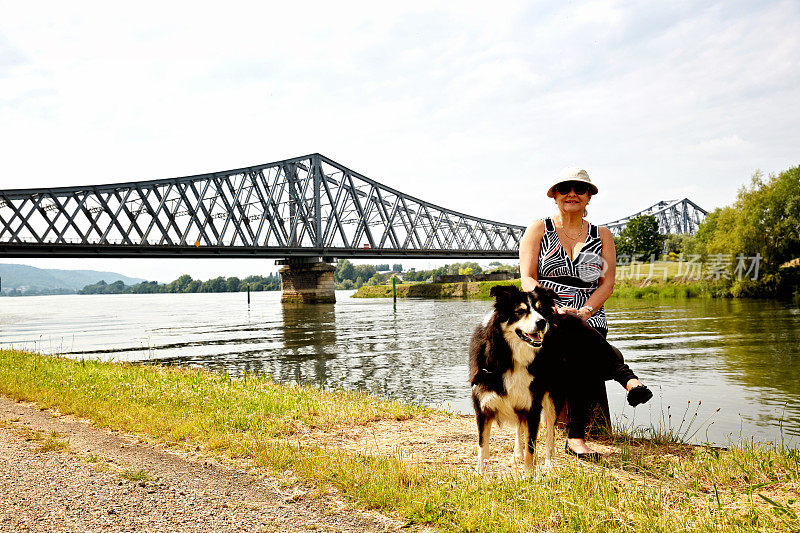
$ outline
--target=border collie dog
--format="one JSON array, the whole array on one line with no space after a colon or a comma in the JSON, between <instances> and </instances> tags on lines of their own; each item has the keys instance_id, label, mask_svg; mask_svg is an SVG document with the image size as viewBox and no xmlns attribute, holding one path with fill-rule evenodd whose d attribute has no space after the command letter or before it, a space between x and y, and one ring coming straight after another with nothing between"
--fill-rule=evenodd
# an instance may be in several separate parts
<instances>
[{"instance_id":1,"label":"border collie dog","mask_svg":"<svg viewBox=\"0 0 800 533\"><path fill-rule=\"evenodd\" d=\"M544 410L546 428L545 441L546 445L545 468L550 466L554 451L554 428L557 414L565 404L573 387L584 387L596 373L591 360L593 351L607 344L602 336L576 316L557 314L556 309L556 293L540 286L529 292L524 292L512 285L493 286L489 295L495 298L494 310L474 332L471 340L469 357L470 379L478 432L478 473L482 474L489 455L489 440L492 423L516 425L517 429L513 460L518 464L523 464L526 472L532 471L535 458L535 444L541 416Z\"/></svg>"}]
</instances>

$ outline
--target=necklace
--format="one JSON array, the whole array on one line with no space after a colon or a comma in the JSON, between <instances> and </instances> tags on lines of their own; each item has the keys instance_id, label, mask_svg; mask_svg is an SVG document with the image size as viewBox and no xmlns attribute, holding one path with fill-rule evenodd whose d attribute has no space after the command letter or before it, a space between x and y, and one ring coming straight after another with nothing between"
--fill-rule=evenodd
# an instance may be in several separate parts
<instances>
[{"instance_id":1,"label":"necklace","mask_svg":"<svg viewBox=\"0 0 800 533\"><path fill-rule=\"evenodd\" d=\"M583 231L583 221L582 219L581 224L579 232L575 237L570 236L565 227L563 224L563 219L562 221L562 225L561 229L565 236L569 238L571 240L577 240L581 235Z\"/></svg>"}]
</instances>

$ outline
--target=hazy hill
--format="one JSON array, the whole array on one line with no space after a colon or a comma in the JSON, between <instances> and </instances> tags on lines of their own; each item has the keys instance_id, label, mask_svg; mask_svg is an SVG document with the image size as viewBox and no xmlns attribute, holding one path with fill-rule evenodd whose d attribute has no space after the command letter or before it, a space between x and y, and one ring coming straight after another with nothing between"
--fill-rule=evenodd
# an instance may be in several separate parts
<instances>
[{"instance_id":1,"label":"hazy hill","mask_svg":"<svg viewBox=\"0 0 800 533\"><path fill-rule=\"evenodd\" d=\"M26 265L10 264L0 264L0 277L2 281L2 291L6 292L13 289L24 289L31 290L54 289L79 290L88 285L94 284L102 280L111 283L118 280L122 281L127 285L136 284L146 280L138 278L132 278L117 273L88 270L76 270L42 269Z\"/></svg>"}]
</instances>

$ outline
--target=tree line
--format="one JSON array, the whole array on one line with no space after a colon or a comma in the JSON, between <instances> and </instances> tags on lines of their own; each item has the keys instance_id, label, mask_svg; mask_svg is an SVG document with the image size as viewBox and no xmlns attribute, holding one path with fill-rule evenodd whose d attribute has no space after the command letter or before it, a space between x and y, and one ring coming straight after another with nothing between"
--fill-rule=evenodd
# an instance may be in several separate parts
<instances>
[{"instance_id":1,"label":"tree line","mask_svg":"<svg viewBox=\"0 0 800 533\"><path fill-rule=\"evenodd\" d=\"M388 265L355 265L346 259L342 259L337 264L335 274L335 285L337 289L357 289L364 285L378 285L386 283L391 279L392 273L386 272ZM418 270L412 268L402 274L403 281L410 282L419 282L432 281L437 276L443 275L464 274L470 275L484 272L483 268L476 262L463 262L445 265L435 269L425 270ZM512 272L516 271L516 265L506 265L495 261L490 263L487 272L500 270ZM391 269L396 272L402 272L402 265L396 263Z\"/></svg>"},{"instance_id":2,"label":"tree line","mask_svg":"<svg viewBox=\"0 0 800 533\"><path fill-rule=\"evenodd\" d=\"M740 280L731 275L726 278L727 287L725 295L740 296L778 296L800 292L800 266L794 264L800 261L800 165L766 177L759 172L753 175L749 184L740 187L734 204L713 210L700 225L695 235L659 235L657 219L651 215L632 218L620 236L615 238L616 255L626 254L632 258L646 261L653 255L675 259L696 256L706 263L712 258L726 258L732 267L737 264L736 258L759 258L759 278Z\"/></svg>"},{"instance_id":3,"label":"tree line","mask_svg":"<svg viewBox=\"0 0 800 533\"><path fill-rule=\"evenodd\" d=\"M193 279L189 274L180 275L176 280L166 284L160 284L154 281L147 281L132 285L125 285L121 280L109 284L103 281L85 287L77 293L82 294L141 294L164 293L206 293L237 292L249 290L260 291L281 290L280 274L276 273L265 276L252 275L242 279L235 277L219 277L203 281Z\"/></svg>"}]
</instances>

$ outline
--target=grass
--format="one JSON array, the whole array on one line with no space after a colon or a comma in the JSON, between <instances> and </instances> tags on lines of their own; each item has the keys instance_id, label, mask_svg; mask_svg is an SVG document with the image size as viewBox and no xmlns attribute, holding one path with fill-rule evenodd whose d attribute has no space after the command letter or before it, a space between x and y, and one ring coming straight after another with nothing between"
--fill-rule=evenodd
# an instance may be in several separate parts
<instances>
[{"instance_id":1,"label":"grass","mask_svg":"<svg viewBox=\"0 0 800 533\"><path fill-rule=\"evenodd\" d=\"M40 429L34 430L25 427L21 428L12 423L20 419L13 419L11 420L5 420L0 423L0 427L9 427L17 429L26 441L39 443L36 449L36 453L46 453L52 451L67 451L69 448L69 441L60 440L60 436L57 432L53 431L45 436L45 432Z\"/></svg>"},{"instance_id":2,"label":"grass","mask_svg":"<svg viewBox=\"0 0 800 533\"><path fill-rule=\"evenodd\" d=\"M150 474L145 470L125 470L119 475L125 479L132 482L149 481L151 478Z\"/></svg>"},{"instance_id":3,"label":"grass","mask_svg":"<svg viewBox=\"0 0 800 533\"><path fill-rule=\"evenodd\" d=\"M205 371L74 360L0 349L0 393L92 420L95 424L178 445L199 446L212 454L249 460L252 464L278 472L287 470L323 488L334 488L355 504L398 516L410 526L424 524L451 531L798 531L797 504L800 481L800 453L782 446L737 445L725 450L649 440L640 435L616 434L609 438L621 448L605 468L571 462L550 475L481 478L461 471L421 465L395 454L379 456L347 451L335 445L316 446L303 439L304 431L352 427L380 420L399 421L431 415L430 408L399 403L357 392L323 390L304 386L285 386L252 376L237 380Z\"/></svg>"}]
</instances>

